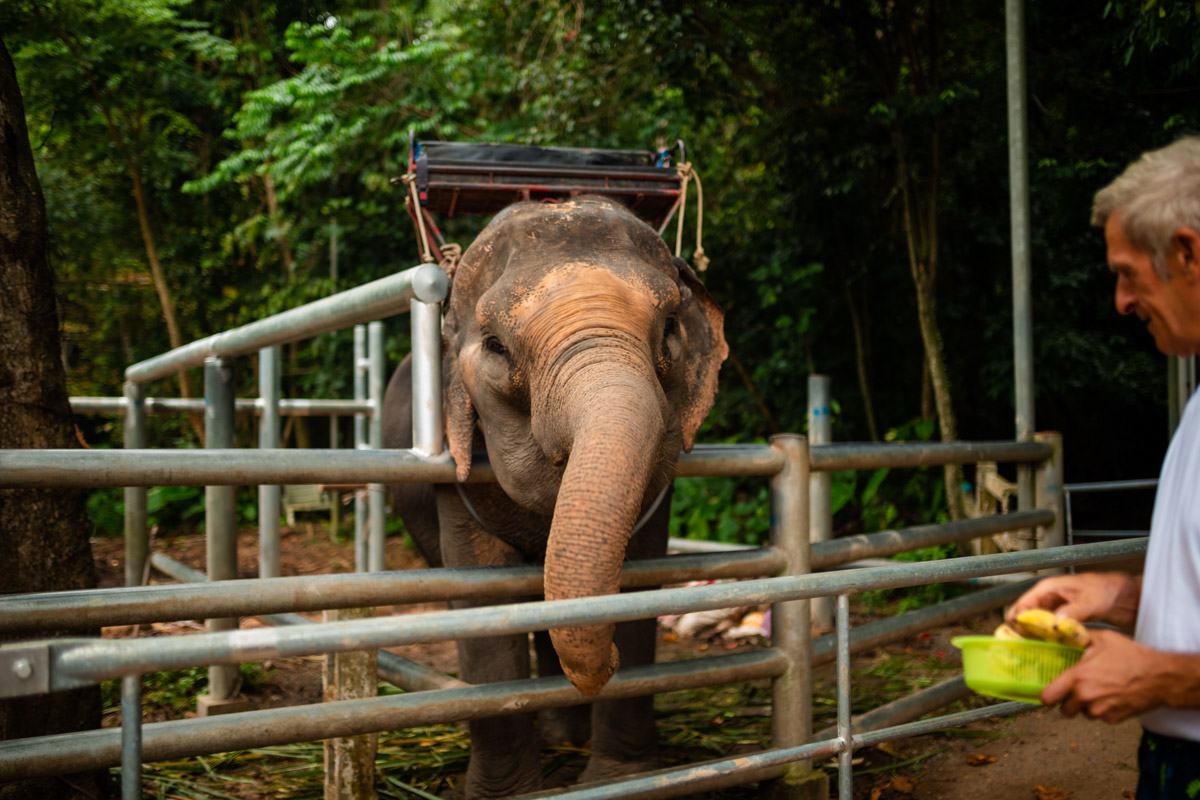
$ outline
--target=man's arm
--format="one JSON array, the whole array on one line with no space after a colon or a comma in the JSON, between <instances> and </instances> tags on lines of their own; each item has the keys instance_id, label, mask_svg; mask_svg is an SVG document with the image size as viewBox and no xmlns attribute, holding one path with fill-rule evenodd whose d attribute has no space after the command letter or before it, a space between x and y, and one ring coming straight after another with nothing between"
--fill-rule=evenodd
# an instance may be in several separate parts
<instances>
[{"instance_id":1,"label":"man's arm","mask_svg":"<svg viewBox=\"0 0 1200 800\"><path fill-rule=\"evenodd\" d=\"M1159 706L1184 707L1200 707L1200 655L1169 653L1150 649L1115 631L1095 629L1092 633L1091 643L1078 663L1061 674L1042 691L1041 698L1045 705L1062 704L1062 713L1068 717L1079 713L1114 724Z\"/></svg>"},{"instance_id":2,"label":"man's arm","mask_svg":"<svg viewBox=\"0 0 1200 800\"><path fill-rule=\"evenodd\" d=\"M1042 580L1020 597L1007 611L1005 617L1010 623L1022 611L1033 608L1042 608L1053 611L1060 617L1067 617L1081 621L1104 621L1131 632L1136 621L1143 577L1121 572L1109 572L1056 576Z\"/></svg>"}]
</instances>

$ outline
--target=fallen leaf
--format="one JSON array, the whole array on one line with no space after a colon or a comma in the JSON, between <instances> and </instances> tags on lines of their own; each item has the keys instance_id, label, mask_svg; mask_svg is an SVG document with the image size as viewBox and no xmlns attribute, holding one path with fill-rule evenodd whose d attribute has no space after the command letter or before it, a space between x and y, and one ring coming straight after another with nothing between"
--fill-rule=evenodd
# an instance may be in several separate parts
<instances>
[{"instance_id":1,"label":"fallen leaf","mask_svg":"<svg viewBox=\"0 0 1200 800\"><path fill-rule=\"evenodd\" d=\"M997 758L994 756L982 754L967 754L966 759L967 763L972 766L981 766L996 762Z\"/></svg>"},{"instance_id":2,"label":"fallen leaf","mask_svg":"<svg viewBox=\"0 0 1200 800\"><path fill-rule=\"evenodd\" d=\"M875 749L897 758L901 758L903 757L892 742L882 742L876 745L875 744Z\"/></svg>"},{"instance_id":3,"label":"fallen leaf","mask_svg":"<svg viewBox=\"0 0 1200 800\"><path fill-rule=\"evenodd\" d=\"M1066 800L1073 792L1070 790L1065 790L1054 787L1050 787L1035 785L1033 791L1035 800Z\"/></svg>"},{"instance_id":4,"label":"fallen leaf","mask_svg":"<svg viewBox=\"0 0 1200 800\"><path fill-rule=\"evenodd\" d=\"M870 796L870 800L880 800L883 791L883 787L876 787L872 789Z\"/></svg>"},{"instance_id":5,"label":"fallen leaf","mask_svg":"<svg viewBox=\"0 0 1200 800\"><path fill-rule=\"evenodd\" d=\"M913 790L915 786L915 782L910 778L903 776L897 776L891 781L890 788L895 791L904 794L910 794Z\"/></svg>"}]
</instances>

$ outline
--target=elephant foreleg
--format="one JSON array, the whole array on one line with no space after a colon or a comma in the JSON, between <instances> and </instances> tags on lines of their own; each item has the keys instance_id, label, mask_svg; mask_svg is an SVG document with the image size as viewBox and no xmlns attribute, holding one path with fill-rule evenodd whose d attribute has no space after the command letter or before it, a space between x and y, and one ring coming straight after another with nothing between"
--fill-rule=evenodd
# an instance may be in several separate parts
<instances>
[{"instance_id":1,"label":"elephant foreleg","mask_svg":"<svg viewBox=\"0 0 1200 800\"><path fill-rule=\"evenodd\" d=\"M583 782L594 781L656 769L660 766L657 756L657 739L654 721L654 696L648 696L594 703L591 716L592 740L589 761L579 780ZM653 664L655 657L656 619L620 623L616 626L615 641L621 655L622 667Z\"/></svg>"},{"instance_id":2,"label":"elephant foreleg","mask_svg":"<svg viewBox=\"0 0 1200 800\"><path fill-rule=\"evenodd\" d=\"M591 707L587 705L545 709L538 713L538 725L542 741L549 745L568 744L580 748L589 740L591 728ZM539 677L559 676L564 674L547 632L539 631L534 636Z\"/></svg>"},{"instance_id":3,"label":"elephant foreleg","mask_svg":"<svg viewBox=\"0 0 1200 800\"><path fill-rule=\"evenodd\" d=\"M464 794L467 799L502 797L538 790L542 784L533 713L523 713L470 721L471 751ZM523 559L515 549L484 531L461 506L453 489L438 488L437 494L439 519L441 524L441 548L446 567L458 567L522 563ZM529 639L527 633L458 641L459 677L468 683L477 684L525 679L530 675ZM486 603L460 601L453 604L455 608L477 607Z\"/></svg>"}]
</instances>

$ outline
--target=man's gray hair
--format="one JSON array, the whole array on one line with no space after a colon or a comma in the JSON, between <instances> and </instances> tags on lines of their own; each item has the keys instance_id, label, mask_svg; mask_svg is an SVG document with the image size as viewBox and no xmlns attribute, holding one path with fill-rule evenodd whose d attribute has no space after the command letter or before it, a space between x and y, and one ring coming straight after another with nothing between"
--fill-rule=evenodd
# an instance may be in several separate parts
<instances>
[{"instance_id":1,"label":"man's gray hair","mask_svg":"<svg viewBox=\"0 0 1200 800\"><path fill-rule=\"evenodd\" d=\"M1131 244L1150 255L1155 269L1164 280L1170 277L1167 261L1173 235L1181 226L1200 231L1200 136L1186 136L1161 149L1146 152L1110 184L1095 194L1092 211L1092 224L1103 227L1112 215L1119 214L1122 230Z\"/></svg>"}]
</instances>

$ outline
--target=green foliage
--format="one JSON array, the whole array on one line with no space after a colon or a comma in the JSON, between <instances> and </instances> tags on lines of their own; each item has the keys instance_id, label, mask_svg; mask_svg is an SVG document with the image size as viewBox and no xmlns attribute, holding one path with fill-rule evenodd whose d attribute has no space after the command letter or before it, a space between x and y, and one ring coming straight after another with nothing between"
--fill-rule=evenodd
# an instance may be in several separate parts
<instances>
[{"instance_id":1,"label":"green foliage","mask_svg":"<svg viewBox=\"0 0 1200 800\"><path fill-rule=\"evenodd\" d=\"M906 525L942 522L948 519L944 496L944 485L941 470L934 468L898 469L882 468L871 472L847 471L833 473L831 490L835 529L842 532L873 532ZM932 438L935 423L933 419L915 418L887 431L884 438L888 442L928 441Z\"/></svg>"},{"instance_id":2,"label":"green foliage","mask_svg":"<svg viewBox=\"0 0 1200 800\"><path fill-rule=\"evenodd\" d=\"M845 410L835 421L836 440L867 439L865 383L882 431L920 414L922 368L899 187L933 200L939 223L938 310L962 438L1011 437L1011 306L1001 9L973 1L934 22L929 4L760 3L470 0L314 7L283 0L230 5L169 0L15 0L0 6L0 26L15 60L50 221L71 394L118 395L124 367L168 348L134 202L130 161L141 174L152 228L186 341L210 334L413 265L417 248L392 179L404 169L409 130L424 138L650 148L683 140L705 186L705 249L713 261L705 282L724 309L731 354L703 439L746 441L804 427L806 403L798 378L813 370L831 375ZM1099 237L1086 223L1090 194L1138 152L1200 127L1190 85L1200 41L1200 21L1192 5L1115 0L1088 12L1057 3L1028 8L1034 276L1035 316L1038 424L1067 434L1072 479L1148 473L1161 455L1162 361L1138 327L1113 315ZM840 532L932 518L938 480L889 474L836 477ZM349 396L349 332L303 342L289 355L285 381L288 396ZM681 488L679 501L697 528L728 537L754 514L698 512L714 495L736 504L762 492L739 484L728 490ZM1130 420L1129 438L1150 443L1133 463L1098 436L1113 419ZM196 444L185 420L160 418L151 427L151 446ZM455 219L444 225L447 235L465 245L487 220ZM119 437L120 426L80 423L93 445ZM394 360L407 346L401 323L387 343ZM324 433L301 421L295 429L318 443ZM942 155L936 172L929 166L934 132ZM912 35L917 51L901 53L895 42ZM337 278L332 276L332 231L337 230ZM687 210L689 229L698 212L694 191ZM94 499L96 524L113 526ZM240 443L252 443L252 426L241 427Z\"/></svg>"},{"instance_id":3,"label":"green foliage","mask_svg":"<svg viewBox=\"0 0 1200 800\"><path fill-rule=\"evenodd\" d=\"M895 615L945 601L961 595L966 591L960 584L934 583L904 589L882 590L870 590L862 593L862 601L873 611L878 612L887 611ZM920 549L895 555L897 561L917 562L940 560L960 555L956 545L951 544Z\"/></svg>"},{"instance_id":4,"label":"green foliage","mask_svg":"<svg viewBox=\"0 0 1200 800\"><path fill-rule=\"evenodd\" d=\"M162 715L178 717L195 706L197 695L202 694L207 687L208 667L191 667L184 669L150 673L142 676L142 703L143 715L153 718ZM113 679L101 683L101 699L104 717L120 711L121 680ZM261 666L254 663L242 663L238 668L242 678L249 686L260 682L265 674Z\"/></svg>"},{"instance_id":5,"label":"green foliage","mask_svg":"<svg viewBox=\"0 0 1200 800\"><path fill-rule=\"evenodd\" d=\"M205 493L203 487L189 486L156 486L147 489L147 525L165 531L203 525L205 509ZM100 535L117 535L123 533L125 504L123 489L108 488L92 490L89 494L87 504L88 516ZM256 489L243 489L237 493L235 504L238 525L254 524L258 518L258 502Z\"/></svg>"},{"instance_id":6,"label":"green foliage","mask_svg":"<svg viewBox=\"0 0 1200 800\"><path fill-rule=\"evenodd\" d=\"M97 532L102 535L111 536L120 534L123 530L124 511L123 490L114 488L94 489L89 493L86 506L88 516Z\"/></svg>"},{"instance_id":7,"label":"green foliage","mask_svg":"<svg viewBox=\"0 0 1200 800\"><path fill-rule=\"evenodd\" d=\"M678 478L675 483L670 530L671 537L685 538L735 544L763 545L769 542L770 527L768 490L761 480L751 483L730 479Z\"/></svg>"}]
</instances>

